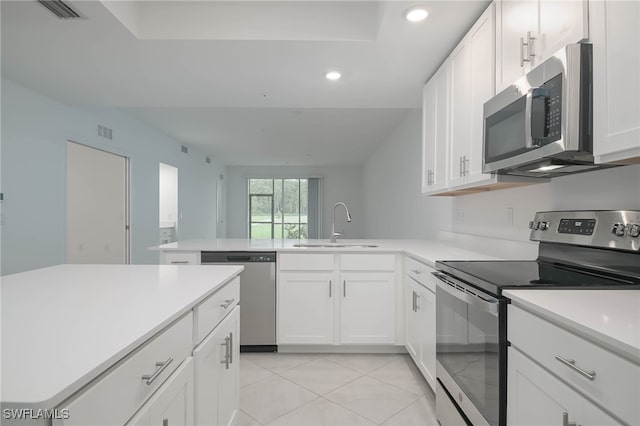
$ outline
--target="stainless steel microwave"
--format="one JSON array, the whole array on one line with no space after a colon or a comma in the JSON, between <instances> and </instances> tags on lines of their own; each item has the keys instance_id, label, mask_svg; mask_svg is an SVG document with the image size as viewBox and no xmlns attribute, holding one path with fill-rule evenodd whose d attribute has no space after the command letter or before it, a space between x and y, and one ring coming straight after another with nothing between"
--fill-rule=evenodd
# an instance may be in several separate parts
<instances>
[{"instance_id":1,"label":"stainless steel microwave","mask_svg":"<svg viewBox=\"0 0 640 426\"><path fill-rule=\"evenodd\" d=\"M594 164L592 152L592 46L588 44L570 44L529 72L484 104L483 171L534 177L551 177L590 170L602 167Z\"/></svg>"}]
</instances>

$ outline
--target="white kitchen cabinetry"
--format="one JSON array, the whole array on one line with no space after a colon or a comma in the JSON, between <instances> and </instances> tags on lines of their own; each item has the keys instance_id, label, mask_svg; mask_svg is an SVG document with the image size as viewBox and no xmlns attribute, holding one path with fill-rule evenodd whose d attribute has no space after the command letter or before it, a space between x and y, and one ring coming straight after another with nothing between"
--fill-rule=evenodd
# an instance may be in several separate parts
<instances>
[{"instance_id":1,"label":"white kitchen cabinetry","mask_svg":"<svg viewBox=\"0 0 640 426\"><path fill-rule=\"evenodd\" d=\"M449 61L446 61L424 87L423 92L423 141L422 194L434 193L447 189L447 161L449 122Z\"/></svg>"},{"instance_id":2,"label":"white kitchen cabinetry","mask_svg":"<svg viewBox=\"0 0 640 426\"><path fill-rule=\"evenodd\" d=\"M616 354L605 348L535 314L512 304L508 306L507 337L511 345L508 356L508 385L509 393L507 402L508 424L562 424L562 413L567 412L571 422L584 425L640 424L640 409L637 403L640 397L640 365Z\"/></svg>"},{"instance_id":3,"label":"white kitchen cabinetry","mask_svg":"<svg viewBox=\"0 0 640 426\"><path fill-rule=\"evenodd\" d=\"M529 70L550 57L567 44L575 43L588 39L589 35L589 20L588 2L584 0L565 1L545 0L524 1L496 0L496 92L502 91Z\"/></svg>"},{"instance_id":4,"label":"white kitchen cabinetry","mask_svg":"<svg viewBox=\"0 0 640 426\"><path fill-rule=\"evenodd\" d=\"M332 344L334 339L334 310L336 294L334 287L335 280L333 271L329 272L279 272L278 277L278 344Z\"/></svg>"},{"instance_id":5,"label":"white kitchen cabinetry","mask_svg":"<svg viewBox=\"0 0 640 426\"><path fill-rule=\"evenodd\" d=\"M233 424L238 414L239 400L239 309L237 305L233 310L202 342L194 351L195 367L195 387L196 391L195 408L195 425L215 425L224 426Z\"/></svg>"},{"instance_id":6,"label":"white kitchen cabinetry","mask_svg":"<svg viewBox=\"0 0 640 426\"><path fill-rule=\"evenodd\" d=\"M405 262L405 282L406 342L406 347L413 360L431 387L435 392L436 372L436 349L435 345L436 333L436 316L435 283L432 274L435 270L408 257Z\"/></svg>"},{"instance_id":7,"label":"white kitchen cabinetry","mask_svg":"<svg viewBox=\"0 0 640 426\"><path fill-rule=\"evenodd\" d=\"M340 305L340 342L344 344L358 344L362 343L377 344L386 343L391 345L394 341L395 323L394 319L395 311L395 276L393 272L341 272L341 279L342 287Z\"/></svg>"},{"instance_id":8,"label":"white kitchen cabinetry","mask_svg":"<svg viewBox=\"0 0 640 426\"><path fill-rule=\"evenodd\" d=\"M278 292L278 344L315 344L319 345L342 344L393 344L395 340L395 291L395 254L362 254L356 253L330 254L294 254L284 253L279 255ZM330 264L326 256L331 256ZM303 271L303 267L312 269Z\"/></svg>"},{"instance_id":9,"label":"white kitchen cabinetry","mask_svg":"<svg viewBox=\"0 0 640 426\"><path fill-rule=\"evenodd\" d=\"M533 426L546 425L579 424L583 426L594 426L617 425L621 424L557 378L516 349L508 348L508 384L507 423L515 425L529 425ZM565 415L569 423L562 422Z\"/></svg>"},{"instance_id":10,"label":"white kitchen cabinetry","mask_svg":"<svg viewBox=\"0 0 640 426\"><path fill-rule=\"evenodd\" d=\"M482 174L483 118L483 105L494 95L495 39L495 5L491 4L455 49L450 57L451 78L450 101L451 118L449 172L449 186L454 187L491 179L491 174Z\"/></svg>"},{"instance_id":11,"label":"white kitchen cabinetry","mask_svg":"<svg viewBox=\"0 0 640 426\"><path fill-rule=\"evenodd\" d=\"M200 252L178 251L173 252L169 251L163 251L161 255L161 264L182 265L199 265L201 262Z\"/></svg>"},{"instance_id":12,"label":"white kitchen cabinetry","mask_svg":"<svg viewBox=\"0 0 640 426\"><path fill-rule=\"evenodd\" d=\"M589 5L590 11L590 41L593 45L593 87L594 93L593 114L594 118L593 129L594 133L593 148L596 162L640 163L640 5L639 1L590 1Z\"/></svg>"},{"instance_id":13,"label":"white kitchen cabinetry","mask_svg":"<svg viewBox=\"0 0 640 426\"><path fill-rule=\"evenodd\" d=\"M131 420L126 424L133 426L184 426L193 425L193 383L194 377L193 362L193 358L189 357L181 366L157 391L141 408Z\"/></svg>"}]
</instances>

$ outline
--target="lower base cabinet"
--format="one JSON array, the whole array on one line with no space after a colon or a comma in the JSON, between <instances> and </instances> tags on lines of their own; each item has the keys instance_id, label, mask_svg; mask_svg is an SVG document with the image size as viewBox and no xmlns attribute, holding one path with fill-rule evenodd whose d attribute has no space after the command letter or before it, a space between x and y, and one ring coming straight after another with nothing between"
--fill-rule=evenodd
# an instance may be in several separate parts
<instances>
[{"instance_id":1,"label":"lower base cabinet","mask_svg":"<svg viewBox=\"0 0 640 426\"><path fill-rule=\"evenodd\" d=\"M508 350L508 381L507 424L512 425L532 426L549 425L569 425L594 426L617 425L622 424L611 417L515 348L511 347Z\"/></svg>"},{"instance_id":2,"label":"lower base cabinet","mask_svg":"<svg viewBox=\"0 0 640 426\"><path fill-rule=\"evenodd\" d=\"M238 416L239 404L239 321L240 307L238 306L200 343L194 351L195 372L195 425L202 426L212 425L225 426L233 424Z\"/></svg>"},{"instance_id":3,"label":"lower base cabinet","mask_svg":"<svg viewBox=\"0 0 640 426\"><path fill-rule=\"evenodd\" d=\"M187 426L193 424L194 405L193 407L194 378L193 357L188 357L182 364L156 392L140 409L136 414L127 424L131 426Z\"/></svg>"}]
</instances>

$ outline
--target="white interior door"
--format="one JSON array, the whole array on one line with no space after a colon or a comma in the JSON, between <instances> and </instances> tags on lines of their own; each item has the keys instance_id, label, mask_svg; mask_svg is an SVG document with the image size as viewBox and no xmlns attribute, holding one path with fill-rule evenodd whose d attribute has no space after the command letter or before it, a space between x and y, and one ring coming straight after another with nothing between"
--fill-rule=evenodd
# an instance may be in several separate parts
<instances>
[{"instance_id":1,"label":"white interior door","mask_svg":"<svg viewBox=\"0 0 640 426\"><path fill-rule=\"evenodd\" d=\"M127 212L128 199L127 158L72 142L68 142L67 147L67 263L128 264Z\"/></svg>"}]
</instances>

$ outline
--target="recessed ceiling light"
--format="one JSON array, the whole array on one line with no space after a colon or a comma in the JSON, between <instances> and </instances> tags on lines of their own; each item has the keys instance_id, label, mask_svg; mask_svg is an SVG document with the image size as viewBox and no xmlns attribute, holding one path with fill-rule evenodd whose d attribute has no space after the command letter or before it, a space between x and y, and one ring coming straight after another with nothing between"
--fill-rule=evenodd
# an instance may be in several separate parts
<instances>
[{"instance_id":1,"label":"recessed ceiling light","mask_svg":"<svg viewBox=\"0 0 640 426\"><path fill-rule=\"evenodd\" d=\"M327 72L325 76L326 76L327 79L333 81L337 80L341 78L341 74L339 72L335 71L329 71L331 72Z\"/></svg>"},{"instance_id":2,"label":"recessed ceiling light","mask_svg":"<svg viewBox=\"0 0 640 426\"><path fill-rule=\"evenodd\" d=\"M428 11L423 7L413 7L405 10L404 15L405 19L411 22L420 22L424 20L428 17Z\"/></svg>"}]
</instances>

